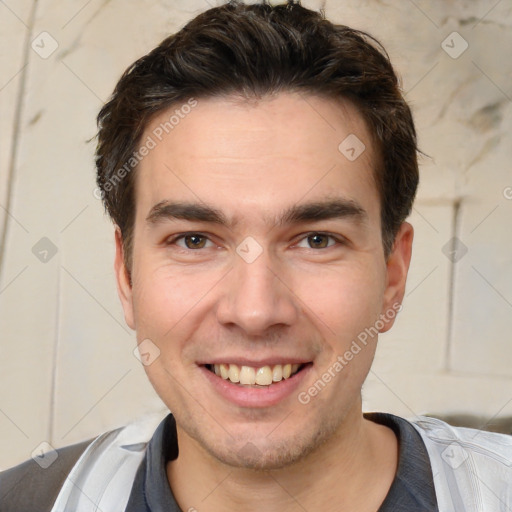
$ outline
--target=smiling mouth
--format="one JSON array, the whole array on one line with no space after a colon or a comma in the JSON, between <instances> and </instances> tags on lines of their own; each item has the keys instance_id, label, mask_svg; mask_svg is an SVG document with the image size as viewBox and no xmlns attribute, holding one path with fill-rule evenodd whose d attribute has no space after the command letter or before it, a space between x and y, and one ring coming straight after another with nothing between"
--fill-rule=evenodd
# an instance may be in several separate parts
<instances>
[{"instance_id":1,"label":"smiling mouth","mask_svg":"<svg viewBox=\"0 0 512 512\"><path fill-rule=\"evenodd\" d=\"M301 371L308 364L278 364L270 366L268 365L257 368L249 366L232 364L206 364L205 367L217 376L234 384L251 387L268 387L273 384L292 377Z\"/></svg>"}]
</instances>

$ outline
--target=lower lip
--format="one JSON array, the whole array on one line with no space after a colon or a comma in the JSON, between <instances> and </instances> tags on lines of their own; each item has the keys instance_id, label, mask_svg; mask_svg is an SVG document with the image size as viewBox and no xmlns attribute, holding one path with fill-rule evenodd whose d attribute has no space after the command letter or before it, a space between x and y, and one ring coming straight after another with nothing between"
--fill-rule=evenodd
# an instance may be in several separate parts
<instances>
[{"instance_id":1,"label":"lower lip","mask_svg":"<svg viewBox=\"0 0 512 512\"><path fill-rule=\"evenodd\" d=\"M272 384L268 386L258 388L254 387L248 387L233 383L218 376L203 366L199 367L218 394L228 401L240 407L257 408L270 407L276 405L294 393L305 379L311 368L312 364L308 364L291 377Z\"/></svg>"}]
</instances>

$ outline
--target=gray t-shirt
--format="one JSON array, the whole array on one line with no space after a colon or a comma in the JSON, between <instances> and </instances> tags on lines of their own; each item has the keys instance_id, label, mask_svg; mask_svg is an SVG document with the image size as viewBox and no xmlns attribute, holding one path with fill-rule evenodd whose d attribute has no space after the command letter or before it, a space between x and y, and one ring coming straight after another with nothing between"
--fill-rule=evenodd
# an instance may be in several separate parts
<instances>
[{"instance_id":1,"label":"gray t-shirt","mask_svg":"<svg viewBox=\"0 0 512 512\"><path fill-rule=\"evenodd\" d=\"M394 415L382 413L365 413L366 418L377 423L385 425L393 430L399 442L399 461L395 478L386 497L377 512L438 512L437 504L431 467L427 451L419 433L408 421ZM167 479L166 470L166 462L175 459L178 455L176 427L174 418L170 413L160 424L150 442L144 459L137 472L125 512L181 512L174 498Z\"/></svg>"}]
</instances>

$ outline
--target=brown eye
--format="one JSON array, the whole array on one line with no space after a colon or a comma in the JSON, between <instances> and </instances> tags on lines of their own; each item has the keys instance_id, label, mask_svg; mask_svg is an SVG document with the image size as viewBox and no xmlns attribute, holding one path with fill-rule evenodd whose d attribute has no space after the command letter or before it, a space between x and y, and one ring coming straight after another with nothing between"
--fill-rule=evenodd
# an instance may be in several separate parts
<instances>
[{"instance_id":1,"label":"brown eye","mask_svg":"<svg viewBox=\"0 0 512 512\"><path fill-rule=\"evenodd\" d=\"M185 233L168 240L166 243L169 246L175 245L182 249L196 250L199 249L208 248L208 243L212 246L213 244L208 237L199 233Z\"/></svg>"},{"instance_id":2,"label":"brown eye","mask_svg":"<svg viewBox=\"0 0 512 512\"><path fill-rule=\"evenodd\" d=\"M297 245L299 247L309 249L325 249L334 246L339 245L337 246L343 245L343 239L334 236L327 233L317 232L313 232L308 234L301 239Z\"/></svg>"},{"instance_id":3,"label":"brown eye","mask_svg":"<svg viewBox=\"0 0 512 512\"><path fill-rule=\"evenodd\" d=\"M309 245L313 248L323 248L328 247L328 242L329 236L324 234L314 234L307 237L307 238Z\"/></svg>"},{"instance_id":4,"label":"brown eye","mask_svg":"<svg viewBox=\"0 0 512 512\"><path fill-rule=\"evenodd\" d=\"M199 249L204 248L207 239L203 236L198 234L194 234L190 235L185 235L183 238L186 247L190 249Z\"/></svg>"}]
</instances>

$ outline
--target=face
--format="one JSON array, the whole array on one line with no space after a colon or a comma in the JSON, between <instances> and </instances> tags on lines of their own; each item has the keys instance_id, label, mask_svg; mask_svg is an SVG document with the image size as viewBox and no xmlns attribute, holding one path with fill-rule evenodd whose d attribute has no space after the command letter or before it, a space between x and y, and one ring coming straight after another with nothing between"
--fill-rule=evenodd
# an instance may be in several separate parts
<instances>
[{"instance_id":1,"label":"face","mask_svg":"<svg viewBox=\"0 0 512 512\"><path fill-rule=\"evenodd\" d=\"M116 264L118 287L128 325L136 329L138 342L144 341L158 355L145 369L152 385L176 418L180 443L186 443L224 463L241 467L273 468L296 462L361 418L361 388L373 358L377 336L367 334L389 329L403 295L413 230L404 223L389 259L384 257L381 234L379 195L374 181L371 137L353 105L319 97L282 93L272 98L249 102L234 98L197 99L197 105L159 141L154 135L173 111L162 112L147 128L142 140L150 136L157 142L138 167L136 185L136 212L130 285L124 265L121 240L118 232ZM352 133L367 147L358 158L337 148Z\"/></svg>"}]
</instances>

